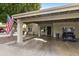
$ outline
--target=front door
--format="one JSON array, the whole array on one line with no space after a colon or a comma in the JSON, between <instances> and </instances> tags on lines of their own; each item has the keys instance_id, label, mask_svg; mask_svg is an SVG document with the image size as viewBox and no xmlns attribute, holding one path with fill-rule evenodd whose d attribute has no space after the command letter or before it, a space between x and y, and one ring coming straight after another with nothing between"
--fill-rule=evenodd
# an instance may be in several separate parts
<instances>
[{"instance_id":1,"label":"front door","mask_svg":"<svg viewBox=\"0 0 79 59\"><path fill-rule=\"evenodd\" d=\"M51 36L51 26L47 26L47 36Z\"/></svg>"}]
</instances>

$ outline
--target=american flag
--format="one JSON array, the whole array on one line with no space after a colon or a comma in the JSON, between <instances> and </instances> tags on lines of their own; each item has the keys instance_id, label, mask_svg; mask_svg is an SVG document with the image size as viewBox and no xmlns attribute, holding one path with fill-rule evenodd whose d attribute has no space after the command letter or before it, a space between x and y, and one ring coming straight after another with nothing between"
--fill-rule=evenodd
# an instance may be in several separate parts
<instances>
[{"instance_id":1,"label":"american flag","mask_svg":"<svg viewBox=\"0 0 79 59\"><path fill-rule=\"evenodd\" d=\"M7 16L7 20L6 27L6 33L9 33L12 29L12 28L14 21L13 17Z\"/></svg>"}]
</instances>

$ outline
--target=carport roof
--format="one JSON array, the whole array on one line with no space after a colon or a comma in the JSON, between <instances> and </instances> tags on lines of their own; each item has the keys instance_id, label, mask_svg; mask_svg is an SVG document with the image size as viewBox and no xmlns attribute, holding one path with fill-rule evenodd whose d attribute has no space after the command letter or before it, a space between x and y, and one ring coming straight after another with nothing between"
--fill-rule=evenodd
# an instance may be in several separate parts
<instances>
[{"instance_id":1,"label":"carport roof","mask_svg":"<svg viewBox=\"0 0 79 59\"><path fill-rule=\"evenodd\" d=\"M22 13L16 14L11 16L15 17L13 18L15 19L22 18L35 16L48 14L55 13L63 12L68 11L79 10L79 4L75 3L77 4L69 4L62 6L58 7L54 7L46 9L34 11Z\"/></svg>"}]
</instances>

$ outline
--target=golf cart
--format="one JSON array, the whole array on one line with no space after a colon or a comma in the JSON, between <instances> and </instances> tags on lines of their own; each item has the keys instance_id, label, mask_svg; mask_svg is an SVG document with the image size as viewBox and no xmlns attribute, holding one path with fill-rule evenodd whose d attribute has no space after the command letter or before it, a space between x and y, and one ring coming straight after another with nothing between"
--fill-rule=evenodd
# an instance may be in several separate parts
<instances>
[{"instance_id":1,"label":"golf cart","mask_svg":"<svg viewBox=\"0 0 79 59\"><path fill-rule=\"evenodd\" d=\"M74 28L71 27L69 28L64 27L63 30L62 37L64 42L65 41L76 41L74 32Z\"/></svg>"}]
</instances>

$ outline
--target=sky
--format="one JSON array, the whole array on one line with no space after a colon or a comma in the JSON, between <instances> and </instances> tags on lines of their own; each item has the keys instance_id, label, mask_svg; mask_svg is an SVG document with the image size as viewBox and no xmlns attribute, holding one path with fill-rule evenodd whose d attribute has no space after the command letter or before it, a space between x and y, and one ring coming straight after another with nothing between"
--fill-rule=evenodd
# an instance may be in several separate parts
<instances>
[{"instance_id":1,"label":"sky","mask_svg":"<svg viewBox=\"0 0 79 59\"><path fill-rule=\"evenodd\" d=\"M52 7L56 7L65 5L67 3L42 3L41 5L41 9L44 9Z\"/></svg>"}]
</instances>

